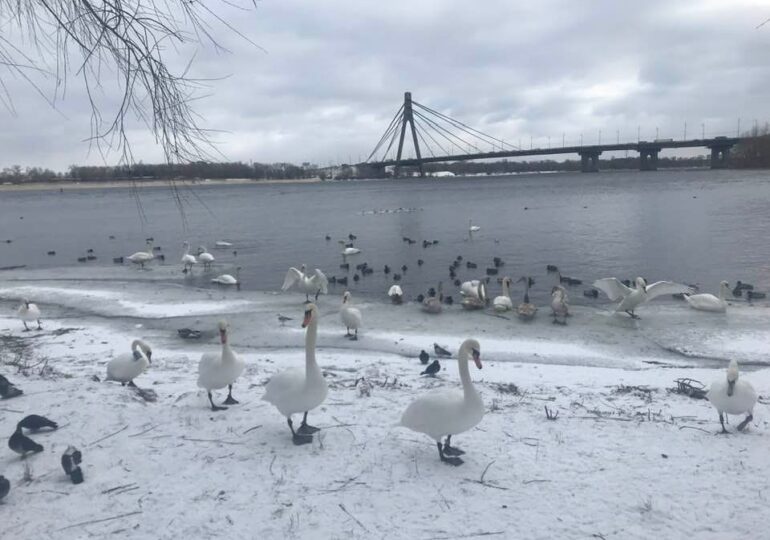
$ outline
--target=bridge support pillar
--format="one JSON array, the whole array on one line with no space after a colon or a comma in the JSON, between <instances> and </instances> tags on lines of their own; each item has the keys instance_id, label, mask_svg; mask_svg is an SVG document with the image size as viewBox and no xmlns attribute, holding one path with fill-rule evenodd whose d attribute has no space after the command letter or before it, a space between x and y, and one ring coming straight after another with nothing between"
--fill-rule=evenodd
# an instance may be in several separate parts
<instances>
[{"instance_id":1,"label":"bridge support pillar","mask_svg":"<svg viewBox=\"0 0 770 540\"><path fill-rule=\"evenodd\" d=\"M581 158L581 172L585 173L592 172L598 172L598 161L601 151L597 150L583 150L578 152Z\"/></svg>"},{"instance_id":2,"label":"bridge support pillar","mask_svg":"<svg viewBox=\"0 0 770 540\"><path fill-rule=\"evenodd\" d=\"M640 171L656 171L658 167L658 156L661 149L659 148L647 148L643 149L640 149Z\"/></svg>"},{"instance_id":3,"label":"bridge support pillar","mask_svg":"<svg viewBox=\"0 0 770 540\"><path fill-rule=\"evenodd\" d=\"M710 168L713 169L723 169L728 167L731 146L722 145L718 146L710 146L711 151Z\"/></svg>"}]
</instances>

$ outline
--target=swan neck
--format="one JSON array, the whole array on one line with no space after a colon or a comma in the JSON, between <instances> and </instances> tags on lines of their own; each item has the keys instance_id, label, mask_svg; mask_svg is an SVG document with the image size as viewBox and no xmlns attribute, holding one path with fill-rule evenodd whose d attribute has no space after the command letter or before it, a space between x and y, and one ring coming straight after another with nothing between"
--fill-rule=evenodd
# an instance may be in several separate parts
<instances>
[{"instance_id":1,"label":"swan neck","mask_svg":"<svg viewBox=\"0 0 770 540\"><path fill-rule=\"evenodd\" d=\"M317 369L317 366L315 354L317 334L317 319L314 317L308 326L306 332L305 348L306 354L306 372Z\"/></svg>"},{"instance_id":2,"label":"swan neck","mask_svg":"<svg viewBox=\"0 0 770 540\"><path fill-rule=\"evenodd\" d=\"M469 371L468 358L468 351L464 348L460 350L458 357L458 367L465 397L466 398L477 395L475 388L472 383Z\"/></svg>"}]
</instances>

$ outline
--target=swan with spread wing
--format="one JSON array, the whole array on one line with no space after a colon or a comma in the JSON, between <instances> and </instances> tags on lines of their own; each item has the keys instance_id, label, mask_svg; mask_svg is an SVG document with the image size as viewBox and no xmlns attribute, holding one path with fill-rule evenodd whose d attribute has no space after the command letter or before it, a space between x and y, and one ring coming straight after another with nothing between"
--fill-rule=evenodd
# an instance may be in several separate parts
<instances>
[{"instance_id":1,"label":"swan with spread wing","mask_svg":"<svg viewBox=\"0 0 770 540\"><path fill-rule=\"evenodd\" d=\"M659 296L681 293L690 294L695 291L689 286L667 281L659 281L649 285L643 277L637 277L635 281L635 287L628 287L616 278L603 278L594 282L593 286L606 294L611 301L620 301L615 309L615 313L624 312L634 318L639 318L635 313L635 309L642 304Z\"/></svg>"},{"instance_id":2,"label":"swan with spread wing","mask_svg":"<svg viewBox=\"0 0 770 540\"><path fill-rule=\"evenodd\" d=\"M319 294L328 294L328 279L320 269L316 269L313 274L306 273L306 266L304 263L300 269L292 267L288 270L281 288L283 292L296 285L300 290L306 294L306 300L309 301L309 295L314 294L317 301Z\"/></svg>"}]
</instances>

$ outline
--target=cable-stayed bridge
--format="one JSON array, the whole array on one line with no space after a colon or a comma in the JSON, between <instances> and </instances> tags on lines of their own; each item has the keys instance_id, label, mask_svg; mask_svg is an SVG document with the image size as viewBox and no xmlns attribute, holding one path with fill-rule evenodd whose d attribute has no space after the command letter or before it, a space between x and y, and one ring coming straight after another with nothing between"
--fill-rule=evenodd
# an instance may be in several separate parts
<instances>
[{"instance_id":1,"label":"cable-stayed bridge","mask_svg":"<svg viewBox=\"0 0 770 540\"><path fill-rule=\"evenodd\" d=\"M413 100L410 92L405 92L403 103L394 116L384 133L363 165L382 167L394 166L396 176L400 167L417 167L422 176L424 164L441 162L566 154L576 154L581 157L581 172L597 172L600 154L610 151L637 151L640 156L640 170L647 171L657 170L659 151L666 149L705 147L711 150L711 169L727 168L731 148L741 140L736 137L721 137L677 140L667 139L608 144L582 145L524 149L481 131ZM405 149L414 156L406 157Z\"/></svg>"}]
</instances>

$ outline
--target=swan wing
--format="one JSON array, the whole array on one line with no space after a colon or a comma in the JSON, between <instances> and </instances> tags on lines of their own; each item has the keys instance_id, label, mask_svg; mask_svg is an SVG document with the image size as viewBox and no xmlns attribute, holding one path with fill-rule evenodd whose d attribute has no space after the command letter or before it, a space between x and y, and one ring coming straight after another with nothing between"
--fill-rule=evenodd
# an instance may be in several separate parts
<instances>
[{"instance_id":1,"label":"swan wing","mask_svg":"<svg viewBox=\"0 0 770 540\"><path fill-rule=\"evenodd\" d=\"M391 286L388 292L389 297L390 296L401 296L403 295L402 290L399 285L395 285Z\"/></svg>"},{"instance_id":2,"label":"swan wing","mask_svg":"<svg viewBox=\"0 0 770 540\"><path fill-rule=\"evenodd\" d=\"M324 273L319 269L315 268L315 274L312 279L319 288L320 292L323 294L328 294L328 280Z\"/></svg>"},{"instance_id":3,"label":"swan wing","mask_svg":"<svg viewBox=\"0 0 770 540\"><path fill-rule=\"evenodd\" d=\"M303 276L301 271L294 267L290 267L285 277L281 290L285 291L295 285L295 283L300 282Z\"/></svg>"},{"instance_id":4,"label":"swan wing","mask_svg":"<svg viewBox=\"0 0 770 540\"><path fill-rule=\"evenodd\" d=\"M597 280L593 283L593 287L600 290L606 294L611 301L616 301L630 294L632 290L617 279L618 278L605 278Z\"/></svg>"},{"instance_id":5,"label":"swan wing","mask_svg":"<svg viewBox=\"0 0 770 540\"><path fill-rule=\"evenodd\" d=\"M685 285L667 281L659 281L647 286L645 289L648 301L663 295L669 295L681 293L685 293L689 294L695 291L690 287Z\"/></svg>"}]
</instances>

